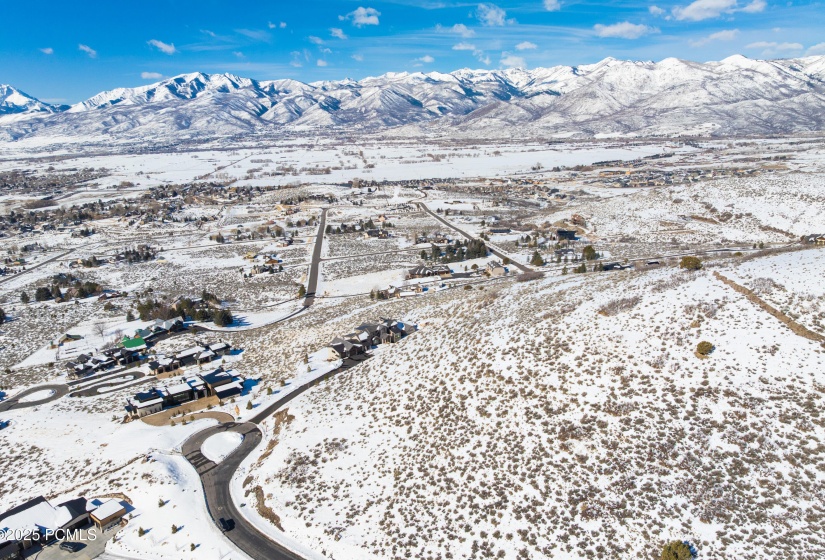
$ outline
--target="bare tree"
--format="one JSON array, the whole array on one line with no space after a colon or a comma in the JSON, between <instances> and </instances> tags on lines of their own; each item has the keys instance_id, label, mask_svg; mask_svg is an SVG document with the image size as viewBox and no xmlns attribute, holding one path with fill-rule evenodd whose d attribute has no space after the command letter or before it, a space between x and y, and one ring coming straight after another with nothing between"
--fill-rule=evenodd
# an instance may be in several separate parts
<instances>
[{"instance_id":1,"label":"bare tree","mask_svg":"<svg viewBox=\"0 0 825 560\"><path fill-rule=\"evenodd\" d=\"M93 329L94 334L103 339L106 331L106 325L103 323L98 323L94 324Z\"/></svg>"}]
</instances>

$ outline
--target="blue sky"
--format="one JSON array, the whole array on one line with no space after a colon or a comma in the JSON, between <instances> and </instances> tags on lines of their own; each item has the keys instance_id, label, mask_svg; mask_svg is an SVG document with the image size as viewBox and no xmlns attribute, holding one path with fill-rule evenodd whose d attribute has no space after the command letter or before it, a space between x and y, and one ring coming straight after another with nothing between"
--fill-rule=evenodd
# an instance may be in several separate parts
<instances>
[{"instance_id":1,"label":"blue sky","mask_svg":"<svg viewBox=\"0 0 825 560\"><path fill-rule=\"evenodd\" d=\"M292 78L304 81L365 77L391 71L450 71L460 68L534 67L593 63L607 56L655 61L672 56L699 61L716 60L738 53L754 58L782 58L825 53L825 5L817 1L775 2L768 0L722 0L609 2L584 0L532 0L485 2L454 2L450 0L335 1L311 0L300 2L197 0L158 0L114 3L89 0L81 5L47 0L39 3L11 2L4 6L0 23L0 83L9 83L36 97L52 102L75 103L106 89L137 86L185 72L227 72L258 79Z\"/></svg>"}]
</instances>

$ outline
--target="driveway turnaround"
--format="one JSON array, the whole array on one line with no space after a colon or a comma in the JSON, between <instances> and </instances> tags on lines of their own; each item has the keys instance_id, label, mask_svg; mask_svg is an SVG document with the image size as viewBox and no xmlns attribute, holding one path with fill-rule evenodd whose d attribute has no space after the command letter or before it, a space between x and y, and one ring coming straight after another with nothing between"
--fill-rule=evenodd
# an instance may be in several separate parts
<instances>
[{"instance_id":1,"label":"driveway turnaround","mask_svg":"<svg viewBox=\"0 0 825 560\"><path fill-rule=\"evenodd\" d=\"M302 557L275 542L245 519L233 502L230 490L230 483L241 462L262 442L262 434L257 425L298 396L315 385L366 360L370 356L361 356L357 359L346 359L340 367L316 379L296 388L251 418L249 422L240 423L230 422L208 428L191 436L182 446L182 454L196 470L201 480L208 512L217 526L221 526L220 519L231 520L235 526L224 533L226 537L245 553L255 560L303 560ZM211 436L228 431L239 433L244 436L242 443L218 464L206 458L201 451L202 444Z\"/></svg>"},{"instance_id":2,"label":"driveway turnaround","mask_svg":"<svg viewBox=\"0 0 825 560\"><path fill-rule=\"evenodd\" d=\"M53 384L55 385L44 385L33 387L23 391L11 398L0 402L0 412L5 412L14 409L19 409L30 408L56 400L67 394L69 389L67 385ZM29 395L46 391L53 391L53 393L45 398L34 401L19 401Z\"/></svg>"}]
</instances>

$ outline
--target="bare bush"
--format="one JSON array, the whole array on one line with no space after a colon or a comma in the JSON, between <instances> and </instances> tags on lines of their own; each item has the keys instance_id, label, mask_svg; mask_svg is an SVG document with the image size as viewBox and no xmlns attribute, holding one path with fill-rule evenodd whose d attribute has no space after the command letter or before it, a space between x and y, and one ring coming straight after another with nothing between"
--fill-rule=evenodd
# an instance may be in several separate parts
<instances>
[{"instance_id":1,"label":"bare bush","mask_svg":"<svg viewBox=\"0 0 825 560\"><path fill-rule=\"evenodd\" d=\"M614 316L634 308L641 302L641 297L637 296L632 296L632 297L613 300L599 308L598 313L605 316Z\"/></svg>"}]
</instances>

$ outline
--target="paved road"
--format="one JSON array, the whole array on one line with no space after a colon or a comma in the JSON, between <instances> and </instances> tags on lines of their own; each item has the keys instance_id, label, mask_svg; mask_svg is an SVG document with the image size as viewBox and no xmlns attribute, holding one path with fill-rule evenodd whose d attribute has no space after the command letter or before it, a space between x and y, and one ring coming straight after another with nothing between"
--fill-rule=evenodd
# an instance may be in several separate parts
<instances>
[{"instance_id":1,"label":"paved road","mask_svg":"<svg viewBox=\"0 0 825 560\"><path fill-rule=\"evenodd\" d=\"M42 385L25 390L6 400L0 401L0 412L5 412L9 410L29 408L53 401L63 397L69 390L68 385L54 384L52 385ZM25 402L19 402L19 399L38 392L53 390L55 392L48 397L37 401Z\"/></svg>"},{"instance_id":2,"label":"paved road","mask_svg":"<svg viewBox=\"0 0 825 560\"><path fill-rule=\"evenodd\" d=\"M227 423L205 430L186 442L182 451L184 456L196 470L201 479L208 511L215 522L221 518L234 521L234 527L224 535L254 560L301 560L298 556L268 538L253 525L247 522L234 503L230 490L230 481L241 463L262 441L262 433L256 425L251 423ZM200 450L202 445L210 436L226 431L239 433L245 436L240 446L221 462L217 464L204 457Z\"/></svg>"},{"instance_id":3,"label":"paved road","mask_svg":"<svg viewBox=\"0 0 825 560\"><path fill-rule=\"evenodd\" d=\"M131 377L131 379L116 381L104 381L70 393L69 397L89 397L100 396L107 393L99 393L98 390L105 388L131 385L137 380L145 378L144 381L151 381L155 379L154 377L147 378L145 373L141 371L127 371L115 376L115 380L121 377Z\"/></svg>"},{"instance_id":4,"label":"paved road","mask_svg":"<svg viewBox=\"0 0 825 560\"><path fill-rule=\"evenodd\" d=\"M476 238L430 210L426 205L420 202L416 202L417 205L431 216L446 226L457 232L469 240L478 239ZM514 266L524 273L532 272L532 269L512 259L507 255L497 249L493 248L488 244L487 246L491 253L504 260L505 258L509 260L511 265Z\"/></svg>"},{"instance_id":5,"label":"paved road","mask_svg":"<svg viewBox=\"0 0 825 560\"><path fill-rule=\"evenodd\" d=\"M307 290L304 302L304 307L310 307L314 302L318 281L318 277L321 261L321 253L323 245L323 240L325 233L326 214L328 209L322 209L320 222L312 257L307 285Z\"/></svg>"},{"instance_id":6,"label":"paved road","mask_svg":"<svg viewBox=\"0 0 825 560\"><path fill-rule=\"evenodd\" d=\"M208 511L216 525L220 526L219 518L234 520L234 528L224 535L254 560L302 560L302 557L290 551L270 539L243 516L233 502L230 490L230 483L241 462L262 442L262 434L257 425L267 419L270 415L310 388L330 377L348 369L370 357L364 356L359 359L345 360L341 367L297 388L261 411L244 423L223 423L206 429L194 435L183 444L182 451L184 456L196 470L201 479ZM210 436L227 431L240 433L245 437L240 446L217 465L205 457L201 451L202 445Z\"/></svg>"},{"instance_id":7,"label":"paved road","mask_svg":"<svg viewBox=\"0 0 825 560\"><path fill-rule=\"evenodd\" d=\"M8 275L0 280L0 284L7 282L22 275L37 269L56 260L61 259L74 252L76 249L71 249L41 262L35 265L29 267L25 270L12 275Z\"/></svg>"}]
</instances>

